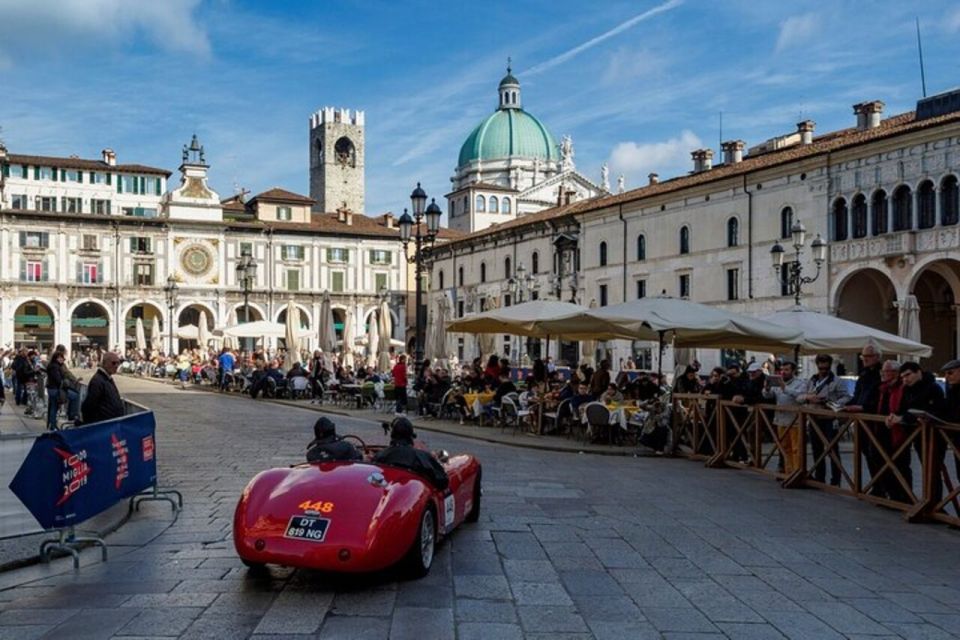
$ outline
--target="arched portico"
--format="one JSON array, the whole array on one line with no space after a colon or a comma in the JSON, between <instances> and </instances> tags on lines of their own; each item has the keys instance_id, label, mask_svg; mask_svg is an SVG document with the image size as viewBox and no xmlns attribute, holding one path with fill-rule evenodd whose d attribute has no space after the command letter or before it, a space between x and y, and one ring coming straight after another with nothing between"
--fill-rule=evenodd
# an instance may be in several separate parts
<instances>
[{"instance_id":1,"label":"arched portico","mask_svg":"<svg viewBox=\"0 0 960 640\"><path fill-rule=\"evenodd\" d=\"M93 299L87 299L74 305L70 313L70 335L71 349L93 348L98 346L104 349L110 349L110 326L111 320L110 316L109 305L101 301Z\"/></svg>"},{"instance_id":2,"label":"arched portico","mask_svg":"<svg viewBox=\"0 0 960 640\"><path fill-rule=\"evenodd\" d=\"M922 342L933 348L933 355L926 361L935 369L958 355L958 316L956 303L960 296L960 261L951 259L932 260L916 269L910 287L910 292L916 297L919 304L920 336Z\"/></svg>"},{"instance_id":3,"label":"arched portico","mask_svg":"<svg viewBox=\"0 0 960 640\"><path fill-rule=\"evenodd\" d=\"M897 296L894 284L887 275L876 269L864 268L852 272L838 285L834 306L838 317L893 334L898 334L898 314L896 306ZM849 372L856 373L858 364L854 356L845 356L843 360Z\"/></svg>"},{"instance_id":4,"label":"arched portico","mask_svg":"<svg viewBox=\"0 0 960 640\"><path fill-rule=\"evenodd\" d=\"M19 304L14 314L14 347L34 347L47 352L54 345L56 319L52 307L48 304L39 300L32 299Z\"/></svg>"},{"instance_id":5,"label":"arched portico","mask_svg":"<svg viewBox=\"0 0 960 640\"><path fill-rule=\"evenodd\" d=\"M136 339L136 325L138 318L142 322L149 347L155 317L159 326L161 342L165 350L168 340L168 328L163 310L153 303L142 301L129 306L124 313L124 340L128 346L134 346Z\"/></svg>"}]
</instances>

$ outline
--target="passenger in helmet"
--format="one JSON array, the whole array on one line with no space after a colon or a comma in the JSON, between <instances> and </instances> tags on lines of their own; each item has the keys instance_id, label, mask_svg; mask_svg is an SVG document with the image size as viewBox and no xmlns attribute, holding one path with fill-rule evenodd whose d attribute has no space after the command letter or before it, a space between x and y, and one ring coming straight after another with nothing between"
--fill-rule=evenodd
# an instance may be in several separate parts
<instances>
[{"instance_id":1,"label":"passenger in helmet","mask_svg":"<svg viewBox=\"0 0 960 640\"><path fill-rule=\"evenodd\" d=\"M374 458L374 463L388 465L406 469L423 477L433 484L439 490L444 491L448 488L449 480L443 467L430 452L415 448L413 442L416 437L412 423L405 417L398 417L389 425L390 433L390 446L380 451Z\"/></svg>"},{"instance_id":2,"label":"passenger in helmet","mask_svg":"<svg viewBox=\"0 0 960 640\"><path fill-rule=\"evenodd\" d=\"M337 436L335 424L328 417L319 417L314 426L315 438L309 444L306 456L308 462L341 461L358 461L362 459L361 453L350 443Z\"/></svg>"}]
</instances>

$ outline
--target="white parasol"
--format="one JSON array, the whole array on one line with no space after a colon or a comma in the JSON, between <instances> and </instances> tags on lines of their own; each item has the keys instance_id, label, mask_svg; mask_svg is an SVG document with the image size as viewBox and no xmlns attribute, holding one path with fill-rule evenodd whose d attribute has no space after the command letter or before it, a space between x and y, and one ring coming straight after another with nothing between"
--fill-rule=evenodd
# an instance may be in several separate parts
<instances>
[{"instance_id":1,"label":"white parasol","mask_svg":"<svg viewBox=\"0 0 960 640\"><path fill-rule=\"evenodd\" d=\"M300 327L300 312L293 301L289 301L286 309L285 340L287 351L287 357L284 363L286 370L292 368L295 363L301 362L301 358L299 341Z\"/></svg>"},{"instance_id":2,"label":"white parasol","mask_svg":"<svg viewBox=\"0 0 960 640\"><path fill-rule=\"evenodd\" d=\"M354 345L353 314L349 309L345 311L342 347L341 364L345 367L353 367L354 363L354 357L353 353Z\"/></svg>"},{"instance_id":3,"label":"white parasol","mask_svg":"<svg viewBox=\"0 0 960 640\"><path fill-rule=\"evenodd\" d=\"M207 311L200 311L198 323L198 335L197 340L201 349L207 348L210 338Z\"/></svg>"},{"instance_id":4,"label":"white parasol","mask_svg":"<svg viewBox=\"0 0 960 640\"><path fill-rule=\"evenodd\" d=\"M155 315L153 317L150 334L150 341L152 349L159 351L162 349L162 339L159 321L159 316Z\"/></svg>"},{"instance_id":5,"label":"white parasol","mask_svg":"<svg viewBox=\"0 0 960 640\"><path fill-rule=\"evenodd\" d=\"M389 350L391 345L392 329L392 319L389 306L389 299L385 296L380 304L379 315L379 327L380 339L378 363L380 372L389 370L390 366Z\"/></svg>"},{"instance_id":6,"label":"white parasol","mask_svg":"<svg viewBox=\"0 0 960 640\"><path fill-rule=\"evenodd\" d=\"M147 345L144 327L142 319L138 317L136 320L135 336L136 340L136 347L138 351L142 352L147 349Z\"/></svg>"},{"instance_id":7,"label":"white parasol","mask_svg":"<svg viewBox=\"0 0 960 640\"><path fill-rule=\"evenodd\" d=\"M380 342L378 322L377 318L375 314L371 314L368 321L367 342L367 366L377 366L377 356Z\"/></svg>"}]
</instances>

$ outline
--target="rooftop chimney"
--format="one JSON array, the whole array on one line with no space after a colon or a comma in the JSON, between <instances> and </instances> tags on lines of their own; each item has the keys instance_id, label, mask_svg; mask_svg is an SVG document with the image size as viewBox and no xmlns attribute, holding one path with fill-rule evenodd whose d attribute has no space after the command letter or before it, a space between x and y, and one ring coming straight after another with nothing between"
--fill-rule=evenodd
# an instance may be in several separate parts
<instances>
[{"instance_id":1,"label":"rooftop chimney","mask_svg":"<svg viewBox=\"0 0 960 640\"><path fill-rule=\"evenodd\" d=\"M721 143L721 145L723 156L723 163L726 165L736 164L742 161L743 154L743 150L745 147L745 142L742 140L729 140Z\"/></svg>"},{"instance_id":2,"label":"rooftop chimney","mask_svg":"<svg viewBox=\"0 0 960 640\"><path fill-rule=\"evenodd\" d=\"M659 183L659 177L658 173L654 172L648 174L648 177L649 185L654 185Z\"/></svg>"},{"instance_id":3,"label":"rooftop chimney","mask_svg":"<svg viewBox=\"0 0 960 640\"><path fill-rule=\"evenodd\" d=\"M388 212L384 215L384 220L386 228L390 229L394 229L394 218L393 214Z\"/></svg>"},{"instance_id":4,"label":"rooftop chimney","mask_svg":"<svg viewBox=\"0 0 960 640\"><path fill-rule=\"evenodd\" d=\"M857 116L857 129L862 131L879 127L882 116L883 109L885 105L881 100L875 100L857 104L853 106L854 112Z\"/></svg>"},{"instance_id":5,"label":"rooftop chimney","mask_svg":"<svg viewBox=\"0 0 960 640\"><path fill-rule=\"evenodd\" d=\"M694 173L698 173L712 169L712 163L713 151L710 149L699 149L690 153L694 161Z\"/></svg>"},{"instance_id":6,"label":"rooftop chimney","mask_svg":"<svg viewBox=\"0 0 960 640\"><path fill-rule=\"evenodd\" d=\"M102 149L102 161L106 164L110 166L116 166L116 156L115 152L111 149Z\"/></svg>"},{"instance_id":7,"label":"rooftop chimney","mask_svg":"<svg viewBox=\"0 0 960 640\"><path fill-rule=\"evenodd\" d=\"M797 130L800 135L801 140L801 144L808 144L812 143L814 127L816 123L811 120L805 120L797 123Z\"/></svg>"}]
</instances>

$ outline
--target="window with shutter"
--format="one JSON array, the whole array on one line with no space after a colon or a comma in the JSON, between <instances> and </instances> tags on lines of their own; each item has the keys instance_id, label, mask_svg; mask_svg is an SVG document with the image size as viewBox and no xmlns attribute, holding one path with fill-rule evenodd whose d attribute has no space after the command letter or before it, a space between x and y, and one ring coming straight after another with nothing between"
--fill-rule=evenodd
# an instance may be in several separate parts
<instances>
[{"instance_id":1,"label":"window with shutter","mask_svg":"<svg viewBox=\"0 0 960 640\"><path fill-rule=\"evenodd\" d=\"M343 292L345 287L344 286L344 272L331 272L331 283L330 287L331 291L336 292Z\"/></svg>"}]
</instances>

